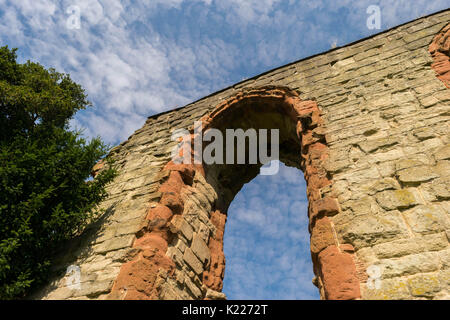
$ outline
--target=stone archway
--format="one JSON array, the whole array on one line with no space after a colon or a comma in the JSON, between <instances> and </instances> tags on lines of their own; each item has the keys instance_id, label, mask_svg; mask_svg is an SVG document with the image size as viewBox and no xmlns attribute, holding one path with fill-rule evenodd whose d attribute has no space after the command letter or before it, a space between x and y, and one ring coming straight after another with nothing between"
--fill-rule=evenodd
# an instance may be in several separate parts
<instances>
[{"instance_id":1,"label":"stone archway","mask_svg":"<svg viewBox=\"0 0 450 320\"><path fill-rule=\"evenodd\" d=\"M283 126L282 140L288 142L280 146L284 163L302 170L307 177L312 258L317 284L324 299L448 299L450 282L450 196L448 188L450 182L449 89L449 10L445 10L351 44L277 68L204 97L183 107L148 117L144 126L110 152L109 156L116 160L120 174L108 188L109 197L99 206L106 214L66 247L54 262L52 281L35 295L39 299L220 299L224 264L222 245L227 206L241 185L257 174L258 166L245 166L232 171L217 165L181 165L170 162L175 141L171 139L172 131L189 129L188 136L194 136L193 123L201 119L205 128L225 128L236 121L243 127ZM80 290L73 290L66 284L70 277L65 271L72 265L80 268ZM243 110L255 110L256 105L267 112L254 112L244 117ZM302 97L314 97L314 101L302 101L294 89L300 89ZM224 177L230 177L238 178L223 186ZM241 122L247 118L260 120L250 124ZM263 120L266 114L276 114L268 122ZM94 168L94 173L103 170L101 163Z\"/></svg>"},{"instance_id":2,"label":"stone archway","mask_svg":"<svg viewBox=\"0 0 450 320\"><path fill-rule=\"evenodd\" d=\"M159 189L161 196L160 202L149 210L145 225L138 234L134 245L140 252L135 258L123 265L111 293L112 298L136 299L141 298L166 299L181 298L212 299L223 298L222 291L225 260L223 250L223 236L228 206L241 187L257 175L262 164L176 164L171 161L164 168L166 179ZM316 275L315 284L319 287L322 299L356 299L360 297L359 281L353 255L353 246L339 242L336 231L329 217L339 213L339 206L336 199L322 195L321 189L332 185L332 178L323 165L328 156L324 122L317 104L311 100L302 101L296 92L286 87L263 87L239 92L219 105L211 112L200 119L205 132L213 128L222 131L226 129L279 129L280 160L286 164L301 169L305 176L309 206L309 229L311 233L311 254ZM189 144L200 135L191 126ZM194 158L194 152L189 157Z\"/></svg>"}]
</instances>

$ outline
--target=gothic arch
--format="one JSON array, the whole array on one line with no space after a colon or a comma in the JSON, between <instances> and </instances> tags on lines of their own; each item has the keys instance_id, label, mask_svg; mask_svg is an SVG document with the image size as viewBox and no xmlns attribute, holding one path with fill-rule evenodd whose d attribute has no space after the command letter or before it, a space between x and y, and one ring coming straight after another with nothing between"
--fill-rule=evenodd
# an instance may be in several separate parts
<instances>
[{"instance_id":1,"label":"gothic arch","mask_svg":"<svg viewBox=\"0 0 450 320\"><path fill-rule=\"evenodd\" d=\"M223 282L225 259L223 251L223 237L227 210L232 200L241 187L257 175L262 164L209 164L176 164L171 161L163 168L167 179L160 187L161 197L159 203L149 210L146 225L137 236L134 246L140 248L140 253L132 260L124 264L113 288L112 297L129 299L144 298L163 299L171 289L170 284L175 285L181 273L185 276L183 283L195 298L202 299L220 298ZM321 189L332 184L332 178L323 165L328 155L324 124L320 110L315 101L300 99L298 93L286 87L261 87L239 92L217 106L200 120L205 131L213 128L223 131L228 128L280 129L280 160L287 165L297 167L303 171L307 185L309 228L311 235L311 254L316 275L315 284L319 287L322 299L356 299L360 297L359 284L351 245L339 243L332 221L328 217L340 212L336 199L322 196ZM204 292L197 292L189 286L189 281L201 283ZM190 135L191 150L195 149L193 143L199 134L191 126ZM200 227L195 231L190 225L203 224L211 226L211 232ZM186 283L186 276L190 271L191 278ZM191 159L195 156L192 150Z\"/></svg>"},{"instance_id":2,"label":"gothic arch","mask_svg":"<svg viewBox=\"0 0 450 320\"><path fill-rule=\"evenodd\" d=\"M280 128L280 158L285 164L302 169L308 184L311 253L317 285L323 299L449 299L450 204L449 185L450 152L448 103L450 99L449 21L450 11L444 10L348 45L297 61L238 83L177 109L150 116L144 125L109 153L119 168L119 174L108 188L108 197L99 206L106 213L84 233L64 248L52 267L51 281L36 293L35 298L50 299L221 299L224 262L222 243L228 205L243 184L258 173L259 165L229 167L217 165L176 164L172 162L173 131L188 129L186 136L195 136L192 125L201 118L204 127L224 129L232 125L248 128ZM81 290L74 290L66 285L71 276L65 271L72 265L79 266ZM315 101L305 101L290 87L302 89L302 97L314 97ZM101 171L105 164L101 162L93 169L93 175Z\"/></svg>"}]
</instances>

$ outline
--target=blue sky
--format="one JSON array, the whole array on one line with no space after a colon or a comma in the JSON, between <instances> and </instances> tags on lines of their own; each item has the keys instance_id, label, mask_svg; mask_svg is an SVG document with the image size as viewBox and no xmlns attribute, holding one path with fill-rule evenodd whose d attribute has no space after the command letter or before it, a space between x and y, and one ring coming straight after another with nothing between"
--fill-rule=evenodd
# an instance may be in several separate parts
<instances>
[{"instance_id":1,"label":"blue sky","mask_svg":"<svg viewBox=\"0 0 450 320\"><path fill-rule=\"evenodd\" d=\"M319 0L158 0L142 1L120 0L22 0L18 1L0 0L0 43L19 48L19 58L21 62L29 59L71 74L72 78L84 87L95 107L78 113L71 123L72 127L83 128L87 137L101 136L103 140L113 145L118 144L143 125L148 116L186 104L242 80L293 61L340 46L430 13L448 8L449 0L363 0L359 1ZM225 246L227 265L224 290L229 298L292 299L313 299L319 297L311 284L311 269L305 216L306 208L305 187L302 174L294 169L282 167L279 174L272 177L260 176L244 187L231 206L227 225ZM369 30L365 24L369 15L365 12L369 5L378 5L381 11L381 29ZM71 13L66 10L75 5L80 11L80 29L67 28L67 22Z\"/></svg>"},{"instance_id":2,"label":"blue sky","mask_svg":"<svg viewBox=\"0 0 450 320\"><path fill-rule=\"evenodd\" d=\"M280 169L277 175L260 175L244 186L233 201L229 209L225 230L224 249L226 260L224 284L224 291L230 299L319 299L318 289L312 285L313 272L310 255L306 193L306 184L301 171L295 168L289 168L280 163Z\"/></svg>"}]
</instances>

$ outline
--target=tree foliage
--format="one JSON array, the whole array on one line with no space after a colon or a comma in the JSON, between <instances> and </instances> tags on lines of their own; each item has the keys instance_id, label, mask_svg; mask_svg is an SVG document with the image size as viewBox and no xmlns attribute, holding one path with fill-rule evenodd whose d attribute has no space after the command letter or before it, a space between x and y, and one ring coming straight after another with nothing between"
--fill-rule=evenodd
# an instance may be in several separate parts
<instances>
[{"instance_id":1,"label":"tree foliage","mask_svg":"<svg viewBox=\"0 0 450 320\"><path fill-rule=\"evenodd\" d=\"M22 298L33 288L41 284L47 279L54 252L63 242L69 240L82 231L88 222L97 214L96 205L106 196L105 187L114 177L116 173L111 164L94 179L88 180L93 165L108 152L108 147L98 138L87 141L81 137L81 132L69 130L69 122L76 112L91 105L81 86L72 81L69 75L46 69L40 64L29 61L23 64L17 63L16 49L10 49L6 46L0 48L0 299Z\"/></svg>"}]
</instances>

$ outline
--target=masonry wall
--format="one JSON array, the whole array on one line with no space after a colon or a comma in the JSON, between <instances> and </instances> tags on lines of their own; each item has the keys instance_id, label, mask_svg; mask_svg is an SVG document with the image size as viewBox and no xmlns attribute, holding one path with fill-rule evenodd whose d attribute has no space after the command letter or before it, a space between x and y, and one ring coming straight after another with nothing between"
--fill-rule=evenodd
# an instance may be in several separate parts
<instances>
[{"instance_id":1,"label":"masonry wall","mask_svg":"<svg viewBox=\"0 0 450 320\"><path fill-rule=\"evenodd\" d=\"M82 235L63 250L54 266L54 276L51 283L31 297L40 299L222 299L221 282L225 260L221 254L226 212L217 210L217 204L222 196L214 183L209 181L202 168L178 168L170 165L171 153L177 142L171 140L171 132L176 129L192 127L194 121L207 118L220 105L246 91L267 86L287 88L296 93L300 101L313 101L320 111L322 144L326 145L326 156L320 159L320 170L324 170L329 182L319 186L316 198L310 200L309 216L316 210L311 201L333 199L333 210L324 210L321 217L326 223L312 229L311 247L316 276L314 282L319 287L322 299L450 299L450 151L449 30L450 10L411 22L355 44L340 48L282 67L238 84L179 109L151 117L129 139L113 149L110 156L117 160L119 175L108 188L109 198L101 204L106 213ZM69 285L67 267L73 265L81 269L81 285L76 288Z\"/></svg>"}]
</instances>

